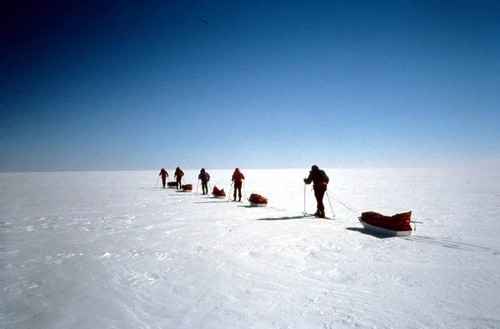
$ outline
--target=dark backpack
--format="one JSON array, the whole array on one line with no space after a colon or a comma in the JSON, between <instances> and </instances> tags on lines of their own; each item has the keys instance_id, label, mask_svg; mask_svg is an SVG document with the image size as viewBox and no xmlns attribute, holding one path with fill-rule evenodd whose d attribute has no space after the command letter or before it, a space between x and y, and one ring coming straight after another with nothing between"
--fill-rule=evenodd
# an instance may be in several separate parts
<instances>
[{"instance_id":1,"label":"dark backpack","mask_svg":"<svg viewBox=\"0 0 500 329\"><path fill-rule=\"evenodd\" d=\"M329 183L329 178L326 173L322 170L320 170L320 176L322 181L328 183Z\"/></svg>"},{"instance_id":2,"label":"dark backpack","mask_svg":"<svg viewBox=\"0 0 500 329\"><path fill-rule=\"evenodd\" d=\"M201 173L199 176L199 180L200 178L203 182L204 181L208 182L210 179L210 175L206 172Z\"/></svg>"}]
</instances>

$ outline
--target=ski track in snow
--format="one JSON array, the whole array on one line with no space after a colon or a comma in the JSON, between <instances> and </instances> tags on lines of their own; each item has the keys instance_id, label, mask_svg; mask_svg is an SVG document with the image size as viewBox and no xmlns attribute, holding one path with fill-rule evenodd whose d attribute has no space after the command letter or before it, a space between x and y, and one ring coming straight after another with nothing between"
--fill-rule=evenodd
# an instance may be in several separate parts
<instances>
[{"instance_id":1,"label":"ski track in snow","mask_svg":"<svg viewBox=\"0 0 500 329\"><path fill-rule=\"evenodd\" d=\"M270 199L268 208L251 208L248 204L213 198L196 193L159 188L155 172L100 172L0 174L0 252L1 280L0 323L6 328L389 328L500 328L500 243L498 238L500 207L497 196L500 191L499 173L460 170L390 169L327 169L331 182L329 192L335 212L335 220L325 220L302 216L304 197L302 180L309 170L246 170L245 196L258 192ZM373 210L389 214L412 210L414 219L422 222L412 236L404 238L386 238L369 234L361 226L352 212ZM211 183L230 192L230 170L213 170ZM309 212L314 211L315 203L311 189L306 187L306 207ZM186 181L196 186L197 171L186 171ZM325 198L327 216L334 216ZM348 209L334 198L353 208Z\"/></svg>"}]
</instances>

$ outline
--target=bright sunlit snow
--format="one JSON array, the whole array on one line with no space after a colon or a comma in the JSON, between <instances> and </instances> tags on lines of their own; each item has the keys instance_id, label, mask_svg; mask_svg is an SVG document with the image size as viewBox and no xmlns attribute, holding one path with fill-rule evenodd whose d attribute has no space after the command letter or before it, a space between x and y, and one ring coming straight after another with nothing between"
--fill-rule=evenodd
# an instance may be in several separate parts
<instances>
[{"instance_id":1,"label":"bright sunlit snow","mask_svg":"<svg viewBox=\"0 0 500 329\"><path fill-rule=\"evenodd\" d=\"M186 171L185 182L196 186L192 193L160 188L157 171L132 172L4 173L0 174L0 281L1 285L0 322L2 328L355 328L500 328L500 174L496 171L457 169L325 169L331 180L325 206L330 220L302 217L304 206L304 179L309 170L245 170L244 194L258 193L270 199L267 208L250 208L248 202L240 203L203 196L196 180L198 171ZM363 230L355 215L371 209L388 215L412 210L414 220L423 222L409 238L381 238ZM208 170L212 178L210 183L224 189L229 196L231 170ZM315 212L315 199L308 185L305 203L308 212Z\"/></svg>"}]
</instances>

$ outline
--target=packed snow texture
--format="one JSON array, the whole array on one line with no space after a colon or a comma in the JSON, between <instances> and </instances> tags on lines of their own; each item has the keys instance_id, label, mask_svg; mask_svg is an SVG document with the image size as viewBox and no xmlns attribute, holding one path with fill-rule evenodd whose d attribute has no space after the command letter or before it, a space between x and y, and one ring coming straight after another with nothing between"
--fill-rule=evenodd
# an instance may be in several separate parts
<instances>
[{"instance_id":1,"label":"packed snow texture","mask_svg":"<svg viewBox=\"0 0 500 329\"><path fill-rule=\"evenodd\" d=\"M309 170L247 170L241 169L245 175L244 194L258 193L269 199L267 208L251 208L247 202L240 203L201 195L201 186L197 185L198 171L187 171L183 182L194 184L192 193L161 188L158 171L119 172L0 173L0 328L358 328L500 328L500 175L498 170L436 169L325 169L331 180L325 202L328 220L302 216L305 206L308 212L315 212L315 201L310 185L304 189L303 179ZM388 215L413 210L413 220L422 222L408 238L384 238L365 231L357 219L360 212L372 210ZM209 170L211 189L215 184L229 195L232 170Z\"/></svg>"}]
</instances>

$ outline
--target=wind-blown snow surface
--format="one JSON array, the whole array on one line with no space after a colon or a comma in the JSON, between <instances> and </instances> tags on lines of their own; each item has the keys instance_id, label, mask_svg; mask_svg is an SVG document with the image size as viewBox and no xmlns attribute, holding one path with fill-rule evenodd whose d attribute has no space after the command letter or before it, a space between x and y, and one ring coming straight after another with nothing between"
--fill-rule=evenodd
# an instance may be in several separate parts
<instances>
[{"instance_id":1,"label":"wind-blown snow surface","mask_svg":"<svg viewBox=\"0 0 500 329\"><path fill-rule=\"evenodd\" d=\"M414 328L500 328L500 175L498 171L472 171L457 169L398 169L358 170L336 169L326 170L331 179L328 192L336 216L334 221L302 217L304 202L303 177L309 173L305 170L244 170L246 196L253 192L269 197L268 208L250 208L247 203L235 203L200 195L196 190L197 171L186 171L185 182L195 184L193 193L160 188L155 172L0 173L0 281L1 285L0 322L3 328ZM366 233L351 210L358 212L372 210L389 215L412 209L414 220L423 221L409 238L380 238ZM211 184L229 191L231 170L213 171ZM313 195L308 186L306 204L309 213L315 210ZM327 215L332 216L330 205L325 197Z\"/></svg>"}]
</instances>

